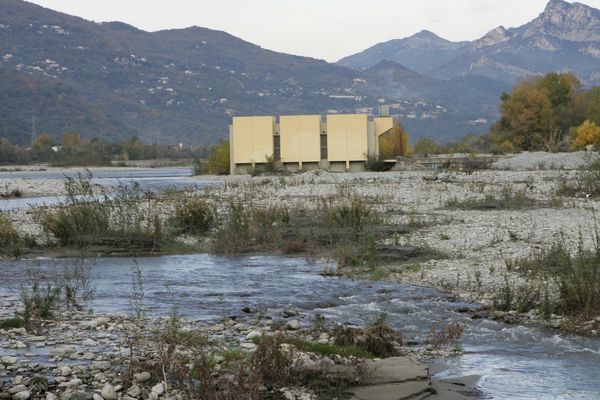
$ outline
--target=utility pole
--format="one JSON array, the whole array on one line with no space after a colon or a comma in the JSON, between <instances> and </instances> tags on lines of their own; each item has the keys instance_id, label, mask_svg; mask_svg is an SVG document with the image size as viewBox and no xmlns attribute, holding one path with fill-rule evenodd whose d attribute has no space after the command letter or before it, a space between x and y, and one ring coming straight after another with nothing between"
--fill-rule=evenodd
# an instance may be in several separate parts
<instances>
[{"instance_id":1,"label":"utility pole","mask_svg":"<svg viewBox=\"0 0 600 400\"><path fill-rule=\"evenodd\" d=\"M33 147L34 140L36 135L36 118L34 113L32 116L32 123L31 140L31 147Z\"/></svg>"}]
</instances>

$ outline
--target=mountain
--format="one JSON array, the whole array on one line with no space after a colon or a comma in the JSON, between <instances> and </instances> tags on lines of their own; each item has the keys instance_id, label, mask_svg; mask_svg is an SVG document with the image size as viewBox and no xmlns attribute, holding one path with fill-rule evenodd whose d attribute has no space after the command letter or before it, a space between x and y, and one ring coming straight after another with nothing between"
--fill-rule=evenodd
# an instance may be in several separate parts
<instances>
[{"instance_id":1,"label":"mountain","mask_svg":"<svg viewBox=\"0 0 600 400\"><path fill-rule=\"evenodd\" d=\"M415 71L446 79L461 76L483 76L511 84L524 77L551 72L572 72L588 85L600 85L600 11L580 3L571 3L561 0L550 0L545 9L536 19L520 27L507 29L501 26L492 30L481 38L472 42L449 42L437 37L427 36L428 44L426 48L414 49L413 43L419 43L416 39L420 34L407 38L376 45L360 53L340 60L337 64L362 68L372 66L383 60L393 60L407 66L415 65Z\"/></svg>"},{"instance_id":2,"label":"mountain","mask_svg":"<svg viewBox=\"0 0 600 400\"><path fill-rule=\"evenodd\" d=\"M361 68L367 68L377 64L384 60L394 61L411 69L418 72L424 73L432 69L439 67L452 60L466 48L468 42L451 42L442 38L427 30L424 30L408 38L391 40L386 42L380 43L361 52L341 59L336 63L345 67Z\"/></svg>"},{"instance_id":3,"label":"mountain","mask_svg":"<svg viewBox=\"0 0 600 400\"><path fill-rule=\"evenodd\" d=\"M21 0L0 0L0 135L20 144L30 141L32 115L36 117L37 132L51 132L76 131L87 137L96 136L115 139L136 135L148 141L155 141L159 134L162 141L201 143L213 142L226 135L231 114L321 113L332 110L353 112L357 107L375 107L379 101L355 71L319 60L269 51L223 32L198 27L154 32L146 32L120 22L96 23L57 12Z\"/></svg>"}]
</instances>

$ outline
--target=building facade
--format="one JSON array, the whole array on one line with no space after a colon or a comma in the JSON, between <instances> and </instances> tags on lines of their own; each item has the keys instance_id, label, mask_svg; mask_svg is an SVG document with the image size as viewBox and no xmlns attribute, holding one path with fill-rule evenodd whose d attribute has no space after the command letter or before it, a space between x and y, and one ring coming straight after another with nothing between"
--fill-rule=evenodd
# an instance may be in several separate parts
<instances>
[{"instance_id":1,"label":"building facade","mask_svg":"<svg viewBox=\"0 0 600 400\"><path fill-rule=\"evenodd\" d=\"M250 116L234 117L230 129L230 154L231 163L230 170L232 174L242 174L265 165L269 162L274 162L280 167L291 171L321 169L338 172L351 171L365 171L367 160L379 158L379 138L393 128L394 122L391 117L370 117L365 114L334 114L326 116L314 115L272 116Z\"/></svg>"}]
</instances>

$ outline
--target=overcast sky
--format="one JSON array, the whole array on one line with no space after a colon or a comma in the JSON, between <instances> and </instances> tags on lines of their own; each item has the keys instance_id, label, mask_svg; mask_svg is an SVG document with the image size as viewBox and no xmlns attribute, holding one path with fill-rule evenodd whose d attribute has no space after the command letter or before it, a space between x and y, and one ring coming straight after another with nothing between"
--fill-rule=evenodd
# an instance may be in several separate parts
<instances>
[{"instance_id":1,"label":"overcast sky","mask_svg":"<svg viewBox=\"0 0 600 400\"><path fill-rule=\"evenodd\" d=\"M430 30L447 39L456 41L477 39L496 26L512 27L521 25L536 17L545 7L547 0L209 0L30 0L46 7L95 21L122 21L148 31L186 27L195 25L225 31L266 48L278 51L336 61L340 58L360 51L379 42L409 36L423 29ZM600 0L584 0L583 3L600 9Z\"/></svg>"}]
</instances>

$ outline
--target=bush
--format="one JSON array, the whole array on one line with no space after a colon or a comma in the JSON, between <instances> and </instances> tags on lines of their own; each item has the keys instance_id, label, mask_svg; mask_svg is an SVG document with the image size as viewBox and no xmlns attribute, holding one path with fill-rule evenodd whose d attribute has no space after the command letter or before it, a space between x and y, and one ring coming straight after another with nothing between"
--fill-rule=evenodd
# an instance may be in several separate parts
<instances>
[{"instance_id":1,"label":"bush","mask_svg":"<svg viewBox=\"0 0 600 400\"><path fill-rule=\"evenodd\" d=\"M176 204L174 220L178 230L183 233L188 233L197 235L201 235L209 231L214 223L215 213L211 206L203 199L196 197L186 197Z\"/></svg>"},{"instance_id":2,"label":"bush","mask_svg":"<svg viewBox=\"0 0 600 400\"><path fill-rule=\"evenodd\" d=\"M13 329L25 327L25 322L23 319L16 317L17 318L12 318L1 321L0 322L0 329L4 330L8 330Z\"/></svg>"}]
</instances>

